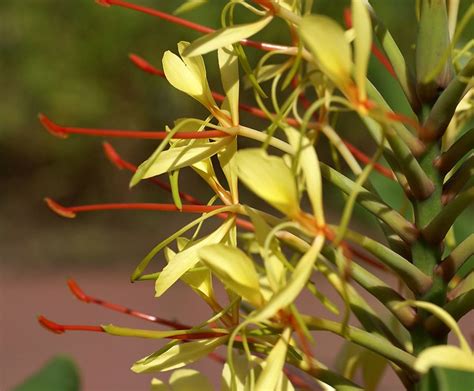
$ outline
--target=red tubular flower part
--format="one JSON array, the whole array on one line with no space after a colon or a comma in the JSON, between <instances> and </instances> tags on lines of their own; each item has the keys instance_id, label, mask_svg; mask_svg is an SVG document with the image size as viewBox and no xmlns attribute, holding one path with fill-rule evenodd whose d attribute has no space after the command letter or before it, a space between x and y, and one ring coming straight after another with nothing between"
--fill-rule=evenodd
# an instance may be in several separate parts
<instances>
[{"instance_id":1,"label":"red tubular flower part","mask_svg":"<svg viewBox=\"0 0 474 391\"><path fill-rule=\"evenodd\" d=\"M97 0L98 4L109 7L113 5L133 10L147 14L158 18L199 32L205 34L211 33L216 31L215 29L195 23L189 21L185 19L154 9L119 0ZM250 40L248 39L240 40L240 44L250 47L265 51L284 50L289 48L288 46Z\"/></svg>"},{"instance_id":2,"label":"red tubular flower part","mask_svg":"<svg viewBox=\"0 0 474 391\"><path fill-rule=\"evenodd\" d=\"M168 211L180 211L175 204L147 203L112 203L96 204L66 207L59 204L55 201L49 198L45 198L45 201L52 210L62 216L70 218L75 217L76 213L94 211L117 210L145 210ZM222 205L183 205L181 212L190 213L207 213L223 207Z\"/></svg>"},{"instance_id":3,"label":"red tubular flower part","mask_svg":"<svg viewBox=\"0 0 474 391\"><path fill-rule=\"evenodd\" d=\"M106 332L101 326L81 325L67 325L59 324L48 319L41 314L37 319L40 324L45 328L50 331L57 334L62 334L66 331L81 331L102 332Z\"/></svg>"},{"instance_id":4,"label":"red tubular flower part","mask_svg":"<svg viewBox=\"0 0 474 391\"><path fill-rule=\"evenodd\" d=\"M43 114L39 113L39 120L50 133L58 137L65 138L70 134L78 134L90 136L115 137L122 138L145 139L154 139L163 140L170 134L165 131L134 131L120 130L94 129L70 127L61 126L53 122ZM172 139L201 139L216 138L229 137L229 134L218 130L205 130L198 132L178 132L173 135Z\"/></svg>"},{"instance_id":5,"label":"red tubular flower part","mask_svg":"<svg viewBox=\"0 0 474 391\"><path fill-rule=\"evenodd\" d=\"M86 303L92 303L110 309L110 310L122 313L148 321L164 325L176 329L188 329L192 326L185 325L178 322L171 321L128 308L128 307L113 303L85 294L79 286L76 281L72 279L68 279L67 282L69 288L76 298Z\"/></svg>"}]
</instances>

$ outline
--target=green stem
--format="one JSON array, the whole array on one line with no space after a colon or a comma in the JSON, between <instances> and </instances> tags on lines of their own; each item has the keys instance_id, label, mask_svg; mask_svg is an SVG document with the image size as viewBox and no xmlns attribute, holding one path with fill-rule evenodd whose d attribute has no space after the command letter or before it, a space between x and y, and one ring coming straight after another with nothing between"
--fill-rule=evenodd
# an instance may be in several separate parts
<instances>
[{"instance_id":1,"label":"green stem","mask_svg":"<svg viewBox=\"0 0 474 391\"><path fill-rule=\"evenodd\" d=\"M391 208L378 197L371 192L362 187L357 199L358 203L385 223L404 240L409 243L415 241L418 235L416 228L399 213ZM351 194L355 186L358 187L355 182L345 176L336 170L321 162L320 167L322 176L346 194Z\"/></svg>"},{"instance_id":2,"label":"green stem","mask_svg":"<svg viewBox=\"0 0 474 391\"><path fill-rule=\"evenodd\" d=\"M448 303L443 307L455 320L458 320L468 313L474 309L474 289L472 289L460 295ZM432 333L437 336L442 336L447 334L450 330L437 316L431 315L425 322L425 328Z\"/></svg>"},{"instance_id":3,"label":"green stem","mask_svg":"<svg viewBox=\"0 0 474 391\"><path fill-rule=\"evenodd\" d=\"M405 300L401 295L377 277L356 263L351 261L349 275L362 287L376 298L399 319L402 324L407 327L413 326L415 319L415 314L412 308L406 307L397 307L397 305ZM322 253L331 263L336 264L334 251L328 251L323 247Z\"/></svg>"},{"instance_id":4,"label":"green stem","mask_svg":"<svg viewBox=\"0 0 474 391\"><path fill-rule=\"evenodd\" d=\"M474 176L474 154L469 157L462 164L443 186L443 191L442 200L445 205L452 200L466 185Z\"/></svg>"},{"instance_id":5,"label":"green stem","mask_svg":"<svg viewBox=\"0 0 474 391\"><path fill-rule=\"evenodd\" d=\"M471 81L474 74L474 58L472 58L465 66L457 77L453 79L437 100L432 109L423 127L423 134L419 135L425 140L435 140L440 138L444 133L454 114L456 108L459 102L462 98L465 92L467 85Z\"/></svg>"},{"instance_id":6,"label":"green stem","mask_svg":"<svg viewBox=\"0 0 474 391\"><path fill-rule=\"evenodd\" d=\"M414 265L390 249L379 242L369 238L368 236L360 234L354 231L348 230L346 236L349 240L354 241L375 256L383 263L393 270L407 285L412 291L420 295L428 290L432 282L430 277L425 274Z\"/></svg>"},{"instance_id":7,"label":"green stem","mask_svg":"<svg viewBox=\"0 0 474 391\"><path fill-rule=\"evenodd\" d=\"M447 282L455 275L457 271L464 263L467 260L474 254L474 233L471 234L452 251L449 256L445 258L437 268L436 273L440 276Z\"/></svg>"},{"instance_id":8,"label":"green stem","mask_svg":"<svg viewBox=\"0 0 474 391\"><path fill-rule=\"evenodd\" d=\"M441 242L456 219L467 207L473 204L474 200L474 186L459 195L440 211L434 218L422 231L423 238L433 244L439 243Z\"/></svg>"},{"instance_id":9,"label":"green stem","mask_svg":"<svg viewBox=\"0 0 474 391\"><path fill-rule=\"evenodd\" d=\"M442 175L444 175L450 171L462 158L465 154L474 149L474 127L465 133L446 151L442 153L440 157L436 159L434 163Z\"/></svg>"},{"instance_id":10,"label":"green stem","mask_svg":"<svg viewBox=\"0 0 474 391\"><path fill-rule=\"evenodd\" d=\"M403 350L396 347L386 339L368 332L352 326L348 326L344 334L343 325L337 322L324 319L311 317L306 315L301 315L309 329L315 330L328 331L344 337L357 344L383 356L409 371L413 371L415 361L415 357Z\"/></svg>"}]
</instances>

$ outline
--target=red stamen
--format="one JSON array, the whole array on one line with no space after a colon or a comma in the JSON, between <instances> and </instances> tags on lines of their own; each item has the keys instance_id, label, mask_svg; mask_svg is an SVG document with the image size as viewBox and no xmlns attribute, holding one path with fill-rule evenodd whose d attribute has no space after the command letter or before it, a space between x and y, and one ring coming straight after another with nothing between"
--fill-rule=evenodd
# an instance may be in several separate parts
<instances>
[{"instance_id":1,"label":"red stamen","mask_svg":"<svg viewBox=\"0 0 474 391\"><path fill-rule=\"evenodd\" d=\"M38 321L43 327L52 332L57 334L61 334L67 331L83 331L102 332L106 332L101 326L79 325L67 325L59 324L48 319L42 315L38 316Z\"/></svg>"},{"instance_id":2,"label":"red stamen","mask_svg":"<svg viewBox=\"0 0 474 391\"><path fill-rule=\"evenodd\" d=\"M163 131L137 131L115 130L93 129L69 127L61 126L53 122L43 114L39 114L39 119L45 128L52 134L58 137L66 138L68 134L78 134L92 136L113 137L142 139L155 139L164 140L170 133ZM202 139L228 137L231 136L227 133L216 130L205 130L198 132L178 132L173 135L172 139Z\"/></svg>"},{"instance_id":3,"label":"red stamen","mask_svg":"<svg viewBox=\"0 0 474 391\"><path fill-rule=\"evenodd\" d=\"M96 204L66 207L61 205L49 198L45 198L45 201L52 210L62 216L70 218L75 217L75 213L95 211L116 210L145 210L168 211L180 211L175 204L145 203L114 203ZM223 207L222 205L183 205L181 211L187 213L207 213Z\"/></svg>"},{"instance_id":4,"label":"red stamen","mask_svg":"<svg viewBox=\"0 0 474 391\"><path fill-rule=\"evenodd\" d=\"M120 169L124 168L132 172L136 172L137 168L138 167L124 160L120 157L115 149L108 143L103 143L104 149L106 154L110 161ZM254 231L254 227L252 223L244 219L236 218L236 224L240 227L249 231ZM180 197L191 204L198 205L202 205L204 204L191 195L183 192L179 192ZM156 178L150 178L148 179L163 189L167 191L171 191L171 188L169 184L163 182ZM215 216L224 219L228 218L228 213L220 213Z\"/></svg>"},{"instance_id":5,"label":"red stamen","mask_svg":"<svg viewBox=\"0 0 474 391\"><path fill-rule=\"evenodd\" d=\"M113 303L108 302L104 300L85 294L76 282L72 279L68 279L67 283L71 291L75 297L82 301L86 303L91 303L96 304L114 311L129 315L148 321L168 326L175 329L188 329L192 327L182 324L178 322L171 321L151 315L137 311L121 305Z\"/></svg>"},{"instance_id":6,"label":"red stamen","mask_svg":"<svg viewBox=\"0 0 474 391\"><path fill-rule=\"evenodd\" d=\"M109 6L115 5L121 7L126 8L147 14L158 18L199 32L205 34L211 33L216 31L215 29L195 23L189 21L164 12L120 0L96 0L100 5ZM240 40L240 44L250 47L265 51L284 50L290 48L287 46L263 42L252 41L248 39Z\"/></svg>"},{"instance_id":7,"label":"red stamen","mask_svg":"<svg viewBox=\"0 0 474 391\"><path fill-rule=\"evenodd\" d=\"M372 160L371 158L362 152L360 150L350 143L346 141L344 141L344 143L349 150L354 156L356 159L365 164L369 164ZM394 180L396 178L395 177L392 171L384 166L377 162L374 162L374 169L382 175L390 179Z\"/></svg>"},{"instance_id":8,"label":"red stamen","mask_svg":"<svg viewBox=\"0 0 474 391\"><path fill-rule=\"evenodd\" d=\"M399 113L392 112L388 112L387 114L386 112L386 117L391 120L400 122L408 125L412 127L421 135L425 133L424 129L416 119L407 116Z\"/></svg>"},{"instance_id":9,"label":"red stamen","mask_svg":"<svg viewBox=\"0 0 474 391\"><path fill-rule=\"evenodd\" d=\"M373 41L371 48L372 53L374 56L385 68L396 80L397 78L396 74L389 60L377 46ZM350 8L344 8L344 21L347 28L352 28L352 14Z\"/></svg>"},{"instance_id":10,"label":"red stamen","mask_svg":"<svg viewBox=\"0 0 474 391\"><path fill-rule=\"evenodd\" d=\"M154 67L148 62L142 58L132 53L130 54L129 55L129 59L138 67L144 71L151 74L157 75L161 77L165 77L165 75L163 71L158 69Z\"/></svg>"}]
</instances>

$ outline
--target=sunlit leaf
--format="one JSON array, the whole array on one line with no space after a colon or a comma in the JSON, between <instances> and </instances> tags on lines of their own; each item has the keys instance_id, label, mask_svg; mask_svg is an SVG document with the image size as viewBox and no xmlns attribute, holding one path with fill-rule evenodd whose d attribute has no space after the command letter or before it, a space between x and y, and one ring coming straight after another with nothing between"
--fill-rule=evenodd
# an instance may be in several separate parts
<instances>
[{"instance_id":1,"label":"sunlit leaf","mask_svg":"<svg viewBox=\"0 0 474 391\"><path fill-rule=\"evenodd\" d=\"M269 284L271 288L274 292L278 291L286 282L286 270L283 264L279 258L279 256L284 256L275 240L274 245L270 245L269 254L264 254L264 248L267 237L271 233L271 228L257 211L249 207L245 208L255 228L255 236L258 242L260 255L262 256Z\"/></svg>"},{"instance_id":2,"label":"sunlit leaf","mask_svg":"<svg viewBox=\"0 0 474 391\"><path fill-rule=\"evenodd\" d=\"M236 126L239 122L239 77L238 58L235 53L232 46L218 48L218 59L222 84L226 95L232 118L232 125Z\"/></svg>"},{"instance_id":3,"label":"sunlit leaf","mask_svg":"<svg viewBox=\"0 0 474 391\"><path fill-rule=\"evenodd\" d=\"M258 379L254 390L258 391L275 390L280 379L283 374L282 371L285 361L291 330L288 328L283 331L277 343L275 345L266 359L262 364L263 370Z\"/></svg>"},{"instance_id":4,"label":"sunlit leaf","mask_svg":"<svg viewBox=\"0 0 474 391\"><path fill-rule=\"evenodd\" d=\"M211 384L208 379L197 371L192 369L180 369L173 372L171 376L169 381L172 391L213 391L213 388Z\"/></svg>"},{"instance_id":5,"label":"sunlit leaf","mask_svg":"<svg viewBox=\"0 0 474 391\"><path fill-rule=\"evenodd\" d=\"M355 33L355 39L354 43L355 49L355 65L354 69L355 79L359 93L359 97L362 101L366 99L366 90L365 83L372 41L372 32L370 16L365 1L361 0L352 0L352 16Z\"/></svg>"},{"instance_id":6,"label":"sunlit leaf","mask_svg":"<svg viewBox=\"0 0 474 391\"><path fill-rule=\"evenodd\" d=\"M172 346L167 350L158 354L160 355L153 354L137 361L131 368L132 371L138 373L161 372L177 369L196 361L212 352L217 347L225 343L227 337L221 337L219 338L211 339L177 344Z\"/></svg>"},{"instance_id":7,"label":"sunlit leaf","mask_svg":"<svg viewBox=\"0 0 474 391\"><path fill-rule=\"evenodd\" d=\"M229 219L216 230L212 233L204 238L196 242L191 246L176 255L164 268L156 281L155 288L155 296L158 297L168 290L186 271L195 266L200 259L198 253L201 248L211 244L220 243L234 223L234 219Z\"/></svg>"},{"instance_id":8,"label":"sunlit leaf","mask_svg":"<svg viewBox=\"0 0 474 391\"><path fill-rule=\"evenodd\" d=\"M273 16L267 16L253 23L237 25L220 29L196 40L187 48L183 54L186 56L195 56L204 54L217 49L223 47L236 43L253 35L260 31L272 20Z\"/></svg>"},{"instance_id":9,"label":"sunlit leaf","mask_svg":"<svg viewBox=\"0 0 474 391\"><path fill-rule=\"evenodd\" d=\"M317 236L309 250L301 257L288 282L279 292L275 294L269 302L263 307L255 312L249 317L248 322L259 322L268 319L281 309L293 303L307 282L312 272L314 263L316 260L324 243L324 236Z\"/></svg>"},{"instance_id":10,"label":"sunlit leaf","mask_svg":"<svg viewBox=\"0 0 474 391\"><path fill-rule=\"evenodd\" d=\"M214 295L211 274L208 268L198 263L198 265L190 269L181 276L181 280L185 282L189 286L199 294L212 299ZM166 258L168 263L176 256L176 253L168 247L164 249L164 254Z\"/></svg>"},{"instance_id":11,"label":"sunlit leaf","mask_svg":"<svg viewBox=\"0 0 474 391\"><path fill-rule=\"evenodd\" d=\"M167 384L160 380L156 378L153 378L151 382L151 391L170 391L170 390Z\"/></svg>"},{"instance_id":12,"label":"sunlit leaf","mask_svg":"<svg viewBox=\"0 0 474 391\"><path fill-rule=\"evenodd\" d=\"M247 187L260 197L277 209L290 216L296 215L299 211L299 203L297 191L294 178L290 169L284 162L282 158L269 155L261 149L246 149L238 151L236 157L239 177Z\"/></svg>"},{"instance_id":13,"label":"sunlit leaf","mask_svg":"<svg viewBox=\"0 0 474 391\"><path fill-rule=\"evenodd\" d=\"M202 260L223 283L233 291L247 300L255 306L260 306L262 303L262 297L260 293L260 289L258 275L255 269L253 262L246 254L236 247L232 247L221 244L217 244L204 247L199 250L199 256Z\"/></svg>"},{"instance_id":14,"label":"sunlit leaf","mask_svg":"<svg viewBox=\"0 0 474 391\"><path fill-rule=\"evenodd\" d=\"M351 49L349 44L345 37L343 28L333 20L328 17L320 15L306 15L303 19L300 25L300 33L306 45L315 57L320 68L340 88L344 90L351 84L351 74L352 68Z\"/></svg>"},{"instance_id":15,"label":"sunlit leaf","mask_svg":"<svg viewBox=\"0 0 474 391\"><path fill-rule=\"evenodd\" d=\"M466 352L457 347L448 345L440 345L428 348L422 351L417 358L414 366L417 371L421 373L426 373L430 368L435 367L451 368L452 369L474 372L474 354Z\"/></svg>"},{"instance_id":16,"label":"sunlit leaf","mask_svg":"<svg viewBox=\"0 0 474 391\"><path fill-rule=\"evenodd\" d=\"M140 172L140 177L144 179L163 174L163 173L176 170L185 167L195 164L214 155L221 149L225 147L230 141L228 138L224 138L216 142L209 142L197 143L190 145L179 147L174 147L162 152L156 160L151 165L148 159L139 166L136 176Z\"/></svg>"}]
</instances>

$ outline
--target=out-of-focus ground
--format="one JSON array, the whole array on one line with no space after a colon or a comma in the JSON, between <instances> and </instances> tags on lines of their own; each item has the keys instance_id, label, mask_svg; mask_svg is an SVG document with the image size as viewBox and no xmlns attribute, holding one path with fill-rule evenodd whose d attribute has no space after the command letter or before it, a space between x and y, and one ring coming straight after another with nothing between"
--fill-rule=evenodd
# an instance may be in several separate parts
<instances>
[{"instance_id":1,"label":"out-of-focus ground","mask_svg":"<svg viewBox=\"0 0 474 391\"><path fill-rule=\"evenodd\" d=\"M147 340L121 338L91 333L70 333L55 336L38 326L35 316L43 314L59 322L85 324L111 323L145 328L154 326L75 300L64 285L67 277L75 277L86 292L140 310L194 324L206 319L209 313L194 293L182 286L176 287L159 300L155 299L152 283L128 284L129 276L135 265L154 245L191 219L177 214L130 212L83 214L72 221L56 216L44 206L43 197L50 196L67 205L102 202L171 202L170 196L147 184L128 191L129 175L114 168L102 154L101 140L81 137L60 140L45 132L36 119L38 113L43 112L59 123L74 126L128 129L162 129L179 117L204 115L197 103L170 87L166 81L143 73L132 66L126 56L133 51L159 67L164 50L175 50L177 41L196 39L197 34L138 13L113 7L108 9L95 4L93 0L76 1L52 0L1 0L0 6L0 197L0 390L9 390L56 353L68 354L79 364L85 391L121 391L148 390L151 376L134 374L128 370L134 361L156 350L161 343ZM379 0L372 3L386 20L394 35L411 62L413 58L413 40L416 23L412 0L387 1ZM138 163L144 160L156 146L155 142L108 140L129 160ZM326 333L318 333L314 350L318 359L331 365L341 340ZM180 178L181 188L207 201L211 195L202 182L189 172L183 172ZM192 20L215 27L219 25L220 2L214 1L215 7L189 14ZM349 1L316 0L315 10L341 18L343 8ZM166 0L136 0L137 3L171 11L181 2ZM212 88L221 91L213 54L205 57ZM326 205L334 211L332 218L337 221L341 198L326 187ZM374 176L381 191L396 205L400 205L396 192L390 184ZM368 143L351 120L346 136L362 148ZM377 236L373 222L357 210L355 216L362 219L359 227L366 233ZM313 299L300 302L304 310L330 317ZM472 214L455 228L460 239L472 230ZM198 367L218 381L219 365L206 361ZM387 80L386 93L392 93L394 82L372 64L374 79ZM384 389L400 390L399 382L392 374L384 380ZM277 28L274 33L264 32L263 39L284 42L290 37L281 37ZM463 321L464 331L472 332L472 316ZM471 2L461 0L461 13ZM252 102L251 96L243 94L243 101ZM252 120L243 115L246 124Z\"/></svg>"}]
</instances>

